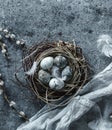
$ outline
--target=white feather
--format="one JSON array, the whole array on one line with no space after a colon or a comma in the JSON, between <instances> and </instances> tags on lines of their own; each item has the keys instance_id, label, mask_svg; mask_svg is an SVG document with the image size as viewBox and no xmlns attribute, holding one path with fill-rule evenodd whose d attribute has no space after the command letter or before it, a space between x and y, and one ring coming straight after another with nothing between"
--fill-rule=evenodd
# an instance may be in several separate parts
<instances>
[{"instance_id":1,"label":"white feather","mask_svg":"<svg viewBox=\"0 0 112 130\"><path fill-rule=\"evenodd\" d=\"M100 35L97 41L98 45L97 43L97 47L101 53L108 57L111 57L112 55L112 39L109 35L105 34L101 35Z\"/></svg>"},{"instance_id":2,"label":"white feather","mask_svg":"<svg viewBox=\"0 0 112 130\"><path fill-rule=\"evenodd\" d=\"M27 75L34 75L34 74L36 71L38 63L35 61L34 62L31 68L31 69L26 72Z\"/></svg>"}]
</instances>

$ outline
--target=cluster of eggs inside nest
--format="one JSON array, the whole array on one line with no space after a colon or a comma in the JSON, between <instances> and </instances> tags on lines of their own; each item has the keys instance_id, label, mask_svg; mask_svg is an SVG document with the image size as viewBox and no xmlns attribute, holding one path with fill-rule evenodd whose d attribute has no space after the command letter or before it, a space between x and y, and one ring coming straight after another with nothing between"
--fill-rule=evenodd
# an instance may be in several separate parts
<instances>
[{"instance_id":1,"label":"cluster of eggs inside nest","mask_svg":"<svg viewBox=\"0 0 112 130\"><path fill-rule=\"evenodd\" d=\"M38 72L38 78L40 81L42 83L48 86L50 89L55 90L60 90L64 88L66 83L71 79L73 75L73 71L71 67L69 65L67 57L66 57L62 55L57 55L54 57L50 56L46 57L43 58L40 63L40 68Z\"/></svg>"}]
</instances>

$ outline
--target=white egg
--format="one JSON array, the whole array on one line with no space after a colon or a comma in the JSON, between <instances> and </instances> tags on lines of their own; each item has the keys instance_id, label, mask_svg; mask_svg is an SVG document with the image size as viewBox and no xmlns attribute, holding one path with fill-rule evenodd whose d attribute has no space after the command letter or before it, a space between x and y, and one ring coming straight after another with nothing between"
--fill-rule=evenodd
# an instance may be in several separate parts
<instances>
[{"instance_id":1,"label":"white egg","mask_svg":"<svg viewBox=\"0 0 112 130\"><path fill-rule=\"evenodd\" d=\"M55 65L59 67L60 68L64 68L67 64L67 59L63 56L59 55L61 56L56 56L54 60Z\"/></svg>"},{"instance_id":2,"label":"white egg","mask_svg":"<svg viewBox=\"0 0 112 130\"><path fill-rule=\"evenodd\" d=\"M71 66L68 66L64 68L62 72L62 79L63 81L67 81L71 79L73 74L72 70L73 69L69 67Z\"/></svg>"},{"instance_id":3,"label":"white egg","mask_svg":"<svg viewBox=\"0 0 112 130\"><path fill-rule=\"evenodd\" d=\"M62 89L64 86L64 84L63 80L62 80L58 78L52 78L49 83L49 86L51 89L58 90Z\"/></svg>"},{"instance_id":4,"label":"white egg","mask_svg":"<svg viewBox=\"0 0 112 130\"><path fill-rule=\"evenodd\" d=\"M55 77L59 77L57 78L61 77L61 73L59 68L57 66L53 66L51 70L52 76Z\"/></svg>"},{"instance_id":5,"label":"white egg","mask_svg":"<svg viewBox=\"0 0 112 130\"><path fill-rule=\"evenodd\" d=\"M49 70L53 65L53 60L54 62L53 57L49 57L51 56L45 58L41 61L40 66L43 70Z\"/></svg>"},{"instance_id":6,"label":"white egg","mask_svg":"<svg viewBox=\"0 0 112 130\"><path fill-rule=\"evenodd\" d=\"M43 70L40 70L38 73L38 77L41 82L45 84L49 83L51 76L49 73Z\"/></svg>"}]
</instances>

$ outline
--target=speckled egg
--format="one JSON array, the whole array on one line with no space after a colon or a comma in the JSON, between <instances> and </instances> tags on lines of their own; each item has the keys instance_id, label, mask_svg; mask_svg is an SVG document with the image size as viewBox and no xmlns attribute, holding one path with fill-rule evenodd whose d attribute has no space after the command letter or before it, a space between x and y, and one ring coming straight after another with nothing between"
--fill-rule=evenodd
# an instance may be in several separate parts
<instances>
[{"instance_id":1,"label":"speckled egg","mask_svg":"<svg viewBox=\"0 0 112 130\"><path fill-rule=\"evenodd\" d=\"M63 80L62 80L58 78L52 78L49 83L49 86L51 89L58 90L62 89L64 86L64 84Z\"/></svg>"},{"instance_id":2,"label":"speckled egg","mask_svg":"<svg viewBox=\"0 0 112 130\"><path fill-rule=\"evenodd\" d=\"M38 73L38 77L41 82L45 84L48 84L50 80L51 76L49 73L43 70L40 70Z\"/></svg>"},{"instance_id":3,"label":"speckled egg","mask_svg":"<svg viewBox=\"0 0 112 130\"><path fill-rule=\"evenodd\" d=\"M59 67L55 66L53 66L51 70L52 77L59 77L57 78L61 77L61 73Z\"/></svg>"},{"instance_id":4,"label":"speckled egg","mask_svg":"<svg viewBox=\"0 0 112 130\"><path fill-rule=\"evenodd\" d=\"M72 78L73 72L71 67L69 66L68 66L64 68L62 72L62 80L64 81L68 81Z\"/></svg>"},{"instance_id":5,"label":"speckled egg","mask_svg":"<svg viewBox=\"0 0 112 130\"><path fill-rule=\"evenodd\" d=\"M49 70L53 65L53 61L54 63L53 57L49 57L51 56L44 58L40 63L40 67L44 70Z\"/></svg>"},{"instance_id":6,"label":"speckled egg","mask_svg":"<svg viewBox=\"0 0 112 130\"><path fill-rule=\"evenodd\" d=\"M54 64L60 68L64 68L67 64L67 59L63 56L59 55L61 56L56 56L54 60Z\"/></svg>"}]
</instances>

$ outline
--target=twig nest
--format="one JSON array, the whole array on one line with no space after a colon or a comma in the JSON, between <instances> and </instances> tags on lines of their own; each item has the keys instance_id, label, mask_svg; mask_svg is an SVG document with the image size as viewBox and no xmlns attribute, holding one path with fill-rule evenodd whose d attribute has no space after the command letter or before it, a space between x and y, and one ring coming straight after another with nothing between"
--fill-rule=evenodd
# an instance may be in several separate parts
<instances>
[{"instance_id":1,"label":"twig nest","mask_svg":"<svg viewBox=\"0 0 112 130\"><path fill-rule=\"evenodd\" d=\"M58 78L52 78L49 83L49 86L51 89L58 90L62 89L64 86L64 84L63 80L62 80Z\"/></svg>"},{"instance_id":2,"label":"twig nest","mask_svg":"<svg viewBox=\"0 0 112 130\"><path fill-rule=\"evenodd\" d=\"M63 56L59 55L61 56L56 56L54 60L54 62L56 65L57 66L60 68L64 68L67 64L67 59Z\"/></svg>"},{"instance_id":3,"label":"twig nest","mask_svg":"<svg viewBox=\"0 0 112 130\"><path fill-rule=\"evenodd\" d=\"M48 70L52 67L53 63L53 57L47 57L45 58L41 61L40 65L43 70Z\"/></svg>"},{"instance_id":4,"label":"twig nest","mask_svg":"<svg viewBox=\"0 0 112 130\"><path fill-rule=\"evenodd\" d=\"M72 77L73 76L72 69L70 66L68 66L64 68L62 72L62 80L65 81L69 81Z\"/></svg>"},{"instance_id":5,"label":"twig nest","mask_svg":"<svg viewBox=\"0 0 112 130\"><path fill-rule=\"evenodd\" d=\"M61 75L60 68L56 66L53 66L51 70L52 76L53 77L61 77Z\"/></svg>"},{"instance_id":6,"label":"twig nest","mask_svg":"<svg viewBox=\"0 0 112 130\"><path fill-rule=\"evenodd\" d=\"M49 73L43 70L40 70L38 73L38 77L41 82L45 84L49 83L51 77Z\"/></svg>"},{"instance_id":7,"label":"twig nest","mask_svg":"<svg viewBox=\"0 0 112 130\"><path fill-rule=\"evenodd\" d=\"M56 103L56 101L62 101L62 99L66 96L72 98L77 91L81 88L82 88L84 84L88 82L88 76L90 80L88 65L82 53L82 49L78 46L75 44L71 44L73 43L58 41L60 42L48 42L42 43L35 45L28 49L25 56L23 60L23 65L25 73L26 72L33 69L31 69L34 62L35 60L38 64L35 70L33 75L27 75L27 79L30 83L31 86L30 86L36 96L46 103Z\"/></svg>"}]
</instances>

